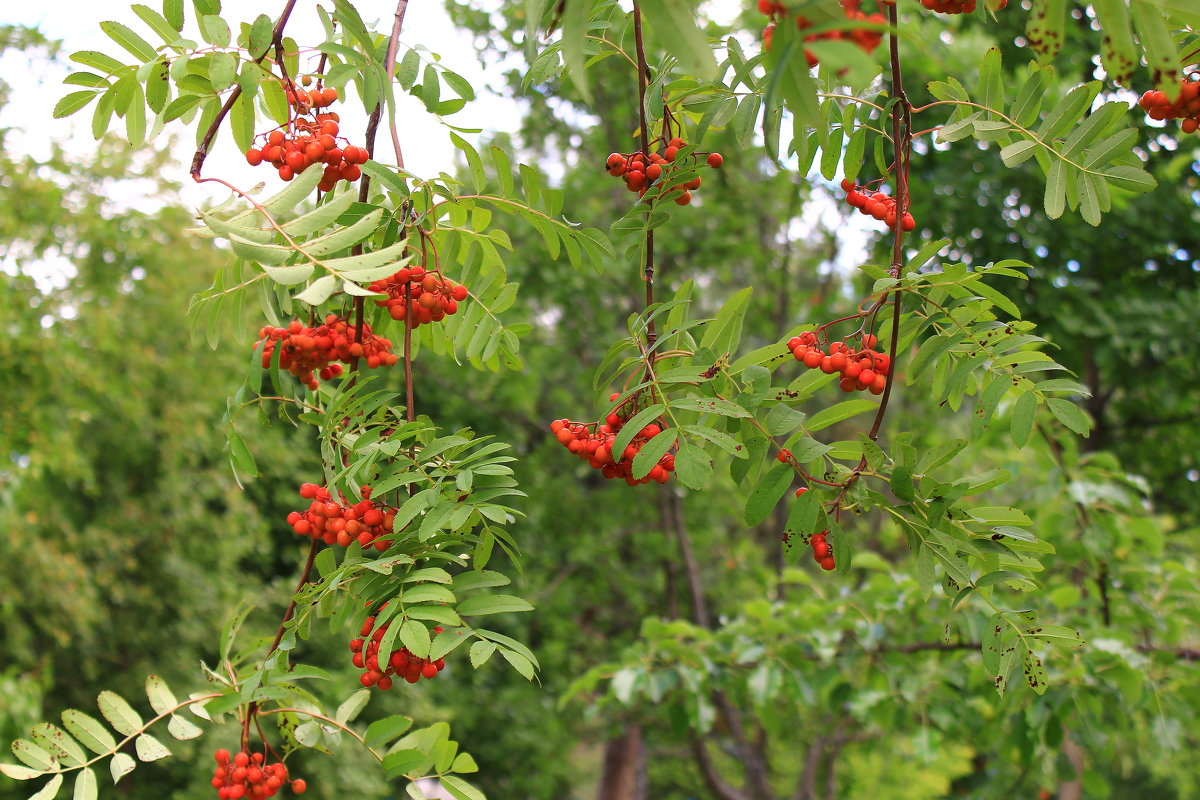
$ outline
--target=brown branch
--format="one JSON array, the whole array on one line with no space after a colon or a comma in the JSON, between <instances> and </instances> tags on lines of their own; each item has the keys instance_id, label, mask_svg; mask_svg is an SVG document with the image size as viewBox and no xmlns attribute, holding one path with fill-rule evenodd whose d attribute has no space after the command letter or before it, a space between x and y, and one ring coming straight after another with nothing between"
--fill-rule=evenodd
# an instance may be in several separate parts
<instances>
[{"instance_id":1,"label":"brown branch","mask_svg":"<svg viewBox=\"0 0 1200 800\"><path fill-rule=\"evenodd\" d=\"M389 82L389 91L393 90L392 82L394 81L399 36L402 28L408 0L399 0L395 14L394 21L385 58L385 67ZM389 115L389 128L398 168L404 169L404 161L394 114Z\"/></svg>"},{"instance_id":2,"label":"brown branch","mask_svg":"<svg viewBox=\"0 0 1200 800\"><path fill-rule=\"evenodd\" d=\"M241 85L236 85L205 133L194 155L190 169L190 174L195 181L199 182L201 178L201 171L209 149L224 119L242 92ZM272 45L279 51L282 47L282 33L293 10L297 0L288 0L272 31ZM268 47L261 56L253 60L253 64L260 64L265 59L272 48Z\"/></svg>"},{"instance_id":3,"label":"brown branch","mask_svg":"<svg viewBox=\"0 0 1200 800\"><path fill-rule=\"evenodd\" d=\"M295 595L308 583L314 563L317 552L321 543L321 539L313 539L299 580L273 640L264 658L264 662L276 650L284 634L287 622L291 619L296 607Z\"/></svg>"},{"instance_id":4,"label":"brown branch","mask_svg":"<svg viewBox=\"0 0 1200 800\"><path fill-rule=\"evenodd\" d=\"M690 743L693 757L708 788L720 800L751 800L748 796L723 781L712 762L703 739L697 735L693 734Z\"/></svg>"},{"instance_id":5,"label":"brown branch","mask_svg":"<svg viewBox=\"0 0 1200 800\"><path fill-rule=\"evenodd\" d=\"M639 124L642 154L649 159L649 132L645 109L646 95L646 88L651 79L651 74L646 57L643 38L643 27L640 7L636 0L633 4L633 18L636 50L638 65ZM654 302L654 233L651 228L645 232L643 279L645 283L645 305L648 310ZM647 352L653 351L657 337L655 320L651 319L647 325Z\"/></svg>"}]
</instances>

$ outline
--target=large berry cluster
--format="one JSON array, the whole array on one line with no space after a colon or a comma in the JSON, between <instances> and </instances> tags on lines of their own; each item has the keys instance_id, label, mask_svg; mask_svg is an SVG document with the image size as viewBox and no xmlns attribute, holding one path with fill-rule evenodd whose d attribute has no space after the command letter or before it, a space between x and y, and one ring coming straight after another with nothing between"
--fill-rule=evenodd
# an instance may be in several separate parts
<instances>
[{"instance_id":1,"label":"large berry cluster","mask_svg":"<svg viewBox=\"0 0 1200 800\"><path fill-rule=\"evenodd\" d=\"M705 163L712 168L720 168L723 163L723 156L719 153L692 153L688 164L677 164L678 151L687 145L684 139L677 137L669 140L661 152L645 153L639 150L632 153L611 153L606 160L606 168L609 174L615 177L622 177L629 190L642 195L666 174L669 182L671 172L681 167L689 169L698 165L699 156L706 156ZM702 182L701 177L697 176L687 181L669 185L667 191L682 189L682 193L674 199L678 205L688 205L692 198L691 193L699 188Z\"/></svg>"},{"instance_id":2,"label":"large berry cluster","mask_svg":"<svg viewBox=\"0 0 1200 800\"><path fill-rule=\"evenodd\" d=\"M606 479L622 478L630 486L653 482L666 483L675 467L675 457L673 453L665 453L643 478L633 478L633 460L647 442L662 432L661 426L651 423L643 427L615 459L611 449L617 434L632 411L632 403L629 414L622 414L620 410L609 414L604 423L576 423L566 419L554 420L549 427L560 443L594 468L600 469ZM609 400L614 400L620 395L613 395Z\"/></svg>"},{"instance_id":3,"label":"large berry cluster","mask_svg":"<svg viewBox=\"0 0 1200 800\"><path fill-rule=\"evenodd\" d=\"M442 276L439 272L427 272L421 265L409 268L401 268L393 275L373 283L369 287L371 291L388 295L387 299L374 300L377 306L386 307L393 320L407 319L408 303L412 302L412 327L443 320L445 316L455 314L459 303L468 297L468 288Z\"/></svg>"},{"instance_id":4,"label":"large berry cluster","mask_svg":"<svg viewBox=\"0 0 1200 800\"><path fill-rule=\"evenodd\" d=\"M1193 72L1183 78L1177 99L1172 102L1165 93L1157 90L1148 91L1141 96L1138 104L1150 118L1157 120L1182 119L1181 130L1186 134L1195 133L1200 126L1200 72Z\"/></svg>"},{"instance_id":5,"label":"large berry cluster","mask_svg":"<svg viewBox=\"0 0 1200 800\"><path fill-rule=\"evenodd\" d=\"M391 542L385 538L392 534L396 510L370 500L371 490L369 486L361 487L362 500L354 504L347 504L343 496L342 503L334 501L328 489L307 482L299 488L300 497L312 501L306 511L291 511L286 520L297 534L323 540L326 544L348 546L355 540L364 548L373 547L380 551L386 550Z\"/></svg>"},{"instance_id":6,"label":"large berry cluster","mask_svg":"<svg viewBox=\"0 0 1200 800\"><path fill-rule=\"evenodd\" d=\"M443 658L433 660L416 656L405 647L392 651L386 666L382 669L378 659L379 644L391 624L387 623L375 628L376 616L366 618L360 633L362 638L355 638L350 643L350 649L354 655L352 660L355 667L365 670L360 679L363 686L368 688L374 686L382 690L389 690L393 684L393 674L409 683L417 683L421 678L432 679L446 666ZM433 628L434 634L443 633L441 626ZM380 606L380 611L387 607L385 603Z\"/></svg>"},{"instance_id":7,"label":"large berry cluster","mask_svg":"<svg viewBox=\"0 0 1200 800\"><path fill-rule=\"evenodd\" d=\"M810 368L818 368L828 374L841 373L839 387L846 392L867 390L877 395L882 393L887 385L891 359L887 354L875 351L876 337L872 335L864 336L862 349L856 351L852 346L840 341L832 342L825 352L815 334L810 331L790 339L786 345L795 358Z\"/></svg>"},{"instance_id":8,"label":"large berry cluster","mask_svg":"<svg viewBox=\"0 0 1200 800\"><path fill-rule=\"evenodd\" d=\"M977 5L977 0L919 0L926 9L939 13L954 14L962 14L975 12ZM998 0L997 9L1003 9L1007 4L1007 0Z\"/></svg>"},{"instance_id":9,"label":"large berry cluster","mask_svg":"<svg viewBox=\"0 0 1200 800\"><path fill-rule=\"evenodd\" d=\"M275 795L288 779L287 767L281 762L264 765L265 757L263 753L238 752L231 757L229 750L221 748L214 755L217 764L211 784L218 792L219 800L264 800ZM303 794L306 789L306 782L300 778L291 782L291 788L294 794Z\"/></svg>"},{"instance_id":10,"label":"large berry cluster","mask_svg":"<svg viewBox=\"0 0 1200 800\"><path fill-rule=\"evenodd\" d=\"M320 113L316 110L327 106L338 100L338 91L333 88L306 90L289 85L285 87L287 99L297 113L283 129L274 130L256 137L262 144L251 148L245 154L247 162L253 166L266 162L277 168L281 180L288 181L315 164L324 164L324 170L318 189L329 192L339 180L356 181L361 175L360 165L369 160L367 149L348 144L346 139L338 137L340 120L335 112Z\"/></svg>"},{"instance_id":11,"label":"large berry cluster","mask_svg":"<svg viewBox=\"0 0 1200 800\"><path fill-rule=\"evenodd\" d=\"M847 192L846 200L848 204L857 209L863 214L884 222L889 228L893 228L896 222L897 204L895 199L886 193L880 191L870 192L862 190L866 187L858 187L853 180L846 178L841 183L842 189ZM915 220L906 209L901 216L901 226L904 231L912 231L915 227Z\"/></svg>"},{"instance_id":12,"label":"large berry cluster","mask_svg":"<svg viewBox=\"0 0 1200 800\"><path fill-rule=\"evenodd\" d=\"M856 27L845 30L832 30L805 36L804 41L808 42L821 41L850 41L857 45L867 54L871 54L881 43L883 35L882 31ZM770 49L777 18L781 18L788 11L783 4L769 0L758 0L758 10L772 19L764 30L762 36L765 49ZM848 21L887 25L887 18L878 13L866 14L860 10L860 0L841 0L842 9ZM804 31L814 26L813 22L802 16L796 16L796 23L799 30ZM809 50L805 50L805 55L810 68L819 65L819 58Z\"/></svg>"},{"instance_id":13,"label":"large berry cluster","mask_svg":"<svg viewBox=\"0 0 1200 800\"><path fill-rule=\"evenodd\" d=\"M349 363L356 358L363 358L369 368L394 365L399 358L392 353L390 340L372 334L369 326L364 322L361 341L355 341L357 328L335 314L329 314L322 325L308 328L295 319L285 328L265 326L261 329L255 347L262 343L262 366L269 369L275 346L281 347L279 366L294 375L314 391L318 384L317 377L327 381L341 374L343 369L337 361Z\"/></svg>"}]
</instances>

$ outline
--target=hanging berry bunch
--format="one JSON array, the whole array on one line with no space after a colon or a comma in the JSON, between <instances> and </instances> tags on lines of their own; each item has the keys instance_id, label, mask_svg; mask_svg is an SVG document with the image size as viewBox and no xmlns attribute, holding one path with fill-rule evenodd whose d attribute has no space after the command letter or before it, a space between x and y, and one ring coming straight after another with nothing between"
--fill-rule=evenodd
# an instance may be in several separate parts
<instances>
[{"instance_id":1,"label":"hanging berry bunch","mask_svg":"<svg viewBox=\"0 0 1200 800\"><path fill-rule=\"evenodd\" d=\"M672 183L672 175L682 170L691 170L697 166L701 155L705 157L704 163L711 168L720 168L723 163L723 156L719 153L694 152L685 159L679 159L679 151L687 145L684 139L676 137L666 141L660 152L611 153L607 159L606 168L609 174L615 177L622 177L629 191L644 195L649 188L657 183L665 181L668 192L679 188L683 192L674 199L678 205L689 205L692 199L692 192L700 187L702 180L700 176L696 176L685 182ZM664 144L661 137L651 144Z\"/></svg>"},{"instance_id":2,"label":"hanging berry bunch","mask_svg":"<svg viewBox=\"0 0 1200 800\"><path fill-rule=\"evenodd\" d=\"M832 30L808 35L803 38L805 42L824 41L848 41L857 45L870 56L882 41L883 31L857 27L844 30ZM762 36L764 47L769 50L777 21L783 19L788 12L784 4L767 0L758 0L758 10L771 19ZM841 6L847 20L851 22L864 22L883 26L887 24L886 16L878 13L866 14L860 10L860 0L841 0ZM797 28L802 31L814 27L815 23L802 16L796 15ZM810 69L819 64L819 58L809 50L804 51Z\"/></svg>"},{"instance_id":3,"label":"hanging berry bunch","mask_svg":"<svg viewBox=\"0 0 1200 800\"><path fill-rule=\"evenodd\" d=\"M369 155L366 149L349 144L346 139L339 137L339 118L336 112L320 112L319 109L327 107L338 100L338 91L333 88L305 90L285 82L285 93L294 115L284 127L255 137L263 143L246 151L246 161L254 167L266 161L276 168L282 180L288 181L313 165L324 164L324 170L318 189L329 192L339 180L354 181L361 177L360 165L368 161Z\"/></svg>"},{"instance_id":4,"label":"hanging berry bunch","mask_svg":"<svg viewBox=\"0 0 1200 800\"><path fill-rule=\"evenodd\" d=\"M818 368L828 374L838 373L842 376L838 386L845 392L869 390L872 394L882 394L887 385L891 359L887 354L875 351L876 337L870 334L863 338L862 348L856 350L852 344L836 341L828 345L828 351L823 349L816 333L810 331L789 339L787 346L795 358L810 368Z\"/></svg>"},{"instance_id":5,"label":"hanging berry bunch","mask_svg":"<svg viewBox=\"0 0 1200 800\"><path fill-rule=\"evenodd\" d=\"M319 539L330 545L348 546L355 540L365 549L372 546L379 551L385 551L391 542L386 537L392 535L396 509L371 501L371 487L362 486L360 492L363 499L356 504L348 504L343 496L341 504L333 500L330 491L310 482L300 486L299 495L312 503L306 511L292 511L287 518L288 523L298 535Z\"/></svg>"},{"instance_id":6,"label":"hanging berry bunch","mask_svg":"<svg viewBox=\"0 0 1200 800\"><path fill-rule=\"evenodd\" d=\"M211 783L218 791L219 800L264 800L275 795L288 780L287 767L281 762L265 763L265 753L249 753L241 751L231 756L229 750L221 748L214 755L217 765ZM303 794L307 788L304 779L291 780L291 789L294 794Z\"/></svg>"},{"instance_id":7,"label":"hanging berry bunch","mask_svg":"<svg viewBox=\"0 0 1200 800\"><path fill-rule=\"evenodd\" d=\"M412 327L439 321L456 313L459 303L468 297L468 288L442 276L439 271L426 271L421 265L408 268L402 268L391 276L372 283L369 288L375 292L388 295L387 299L378 299L374 301L377 306L386 308L394 320L407 320L408 304L412 303Z\"/></svg>"},{"instance_id":8,"label":"hanging berry bunch","mask_svg":"<svg viewBox=\"0 0 1200 800\"><path fill-rule=\"evenodd\" d=\"M1159 120L1182 119L1181 129L1184 134L1194 134L1200 126L1200 71L1187 74L1182 80L1177 98L1172 102L1164 92L1156 90L1146 91L1139 100L1139 105L1151 119Z\"/></svg>"},{"instance_id":9,"label":"hanging berry bunch","mask_svg":"<svg viewBox=\"0 0 1200 800\"><path fill-rule=\"evenodd\" d=\"M255 345L263 344L262 367L269 369L275 346L281 347L279 366L294 375L312 390L318 387L317 377L327 381L342 374L342 366L337 361L349 363L356 358L363 358L370 369L394 365L399 358L392 353L390 340L372 334L369 326L364 322L361 341L356 341L356 328L335 314L329 314L322 325L308 328L295 319L285 328L264 326Z\"/></svg>"},{"instance_id":10,"label":"hanging berry bunch","mask_svg":"<svg viewBox=\"0 0 1200 800\"><path fill-rule=\"evenodd\" d=\"M350 649L353 654L352 662L356 668L365 670L360 679L364 687L376 687L382 690L391 689L394 675L412 684L423 678L432 679L445 668L445 661L441 658L435 660L417 657L405 647L393 651L386 665L381 665L378 660L379 644L389 627L390 622L375 628L376 616L371 616L365 620L360 633L362 638L355 638L350 643ZM432 629L435 634L443 633L443 628L439 626ZM385 609L388 603L383 603L379 610Z\"/></svg>"},{"instance_id":11,"label":"hanging berry bunch","mask_svg":"<svg viewBox=\"0 0 1200 800\"><path fill-rule=\"evenodd\" d=\"M847 193L846 202L863 214L884 222L889 229L894 227L896 219L897 207L895 199L883 191L868 191L866 186L860 187L852 180L848 178L841 181L841 187ZM915 220L906 209L901 216L901 226L904 231L912 231L915 227Z\"/></svg>"},{"instance_id":12,"label":"hanging berry bunch","mask_svg":"<svg viewBox=\"0 0 1200 800\"><path fill-rule=\"evenodd\" d=\"M649 441L662 433L662 427L656 423L646 424L634 437L620 455L611 452L617 435L635 411L635 400L631 397L622 407L609 414L604 423L578 423L565 419L554 420L549 429L568 450L601 471L606 479L622 478L630 486L653 482L666 483L675 467L675 455L670 452L665 453L643 478L633 478L633 460ZM610 401L615 401L620 394L610 396Z\"/></svg>"}]
</instances>

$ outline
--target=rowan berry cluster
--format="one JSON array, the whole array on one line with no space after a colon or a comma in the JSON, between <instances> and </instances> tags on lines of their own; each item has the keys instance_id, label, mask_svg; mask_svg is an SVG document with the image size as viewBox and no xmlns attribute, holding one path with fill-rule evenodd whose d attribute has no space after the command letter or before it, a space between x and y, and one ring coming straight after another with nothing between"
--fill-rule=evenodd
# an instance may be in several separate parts
<instances>
[{"instance_id":1,"label":"rowan berry cluster","mask_svg":"<svg viewBox=\"0 0 1200 800\"><path fill-rule=\"evenodd\" d=\"M230 751L223 748L216 751L214 755L217 764L211 784L218 792L219 800L262 800L274 796L288 780L288 773L285 765L281 762L264 765L265 753L249 753L240 751L231 756ZM304 779L291 780L291 789L294 794L303 794L307 787Z\"/></svg>"},{"instance_id":2,"label":"rowan berry cluster","mask_svg":"<svg viewBox=\"0 0 1200 800\"><path fill-rule=\"evenodd\" d=\"M335 112L319 113L316 109L327 106L338 99L338 91L332 88L307 90L290 87L286 89L287 99L298 115L288 121L287 126L256 137L262 144L246 150L246 161L254 167L266 161L276 168L282 180L288 181L315 164L324 164L323 174L317 188L329 192L339 180L356 181L361 175L360 165L369 160L367 149L348 144L345 138L339 137L339 117ZM303 114L312 114L306 119Z\"/></svg>"},{"instance_id":3,"label":"rowan berry cluster","mask_svg":"<svg viewBox=\"0 0 1200 800\"><path fill-rule=\"evenodd\" d=\"M896 222L897 204L895 199L886 193L879 191L871 192L865 191L865 187L857 186L853 180L846 178L841 183L841 187L847 193L846 200L848 204L857 209L863 214L884 222L889 228L893 228ZM901 218L901 228L905 231L912 231L915 227L915 220L908 211L904 211Z\"/></svg>"},{"instance_id":4,"label":"rowan berry cluster","mask_svg":"<svg viewBox=\"0 0 1200 800\"><path fill-rule=\"evenodd\" d=\"M643 478L633 478L633 460L647 442L662 432L661 425L651 423L643 427L633 438L618 457L614 458L612 448L615 438L633 411L630 403L630 412L624 413L619 410L609 414L604 423L578 423L565 419L554 420L550 425L550 430L567 449L589 463L593 468L600 469L606 479L622 478L630 486L653 482L666 483L675 467L675 457L673 453L665 453ZM614 394L609 401L614 401L619 395Z\"/></svg>"},{"instance_id":5,"label":"rowan berry cluster","mask_svg":"<svg viewBox=\"0 0 1200 800\"><path fill-rule=\"evenodd\" d=\"M810 541L810 544L813 550L813 559L824 571L832 571L836 566L831 547L827 541L827 530L822 530L821 532L813 535Z\"/></svg>"},{"instance_id":6,"label":"rowan berry cluster","mask_svg":"<svg viewBox=\"0 0 1200 800\"><path fill-rule=\"evenodd\" d=\"M927 9L938 13L955 14L973 13L977 6L977 0L920 0L921 4ZM1005 8L1008 0L999 0L996 10Z\"/></svg>"},{"instance_id":7,"label":"rowan berry cluster","mask_svg":"<svg viewBox=\"0 0 1200 800\"><path fill-rule=\"evenodd\" d=\"M371 291L388 295L387 299L374 300L377 306L386 308L393 319L402 320L407 319L408 305L412 301L412 327L439 321L446 316L455 314L459 303L468 297L467 287L442 276L440 272L426 271L421 265L408 268L401 268L393 275L373 283L369 287Z\"/></svg>"},{"instance_id":8,"label":"rowan berry cluster","mask_svg":"<svg viewBox=\"0 0 1200 800\"><path fill-rule=\"evenodd\" d=\"M1140 98L1139 105L1150 118L1157 120L1182 119L1181 130L1186 134L1195 133L1200 126L1200 72L1193 72L1182 79L1178 97L1172 102L1164 92L1156 90L1147 91Z\"/></svg>"},{"instance_id":9,"label":"rowan berry cluster","mask_svg":"<svg viewBox=\"0 0 1200 800\"><path fill-rule=\"evenodd\" d=\"M839 385L844 392L867 390L876 395L881 394L887 385L891 359L887 354L875 351L876 337L872 335L864 336L862 349L857 350L846 342L836 341L828 345L828 353L822 347L815 333L809 331L790 339L786 345L795 358L810 368L818 368L828 374L840 373L841 377Z\"/></svg>"},{"instance_id":10,"label":"rowan berry cluster","mask_svg":"<svg viewBox=\"0 0 1200 800\"><path fill-rule=\"evenodd\" d=\"M809 35L804 38L805 42L824 41L851 41L869 55L878 47L882 40L883 35L882 31L856 27L848 30L833 30ZM758 10L772 19L762 33L764 48L770 49L777 18L781 19L788 11L784 4L767 0L758 0ZM887 25L886 16L878 13L866 14L860 10L860 0L841 0L842 9L848 21ZM815 23L802 16L796 16L796 23L799 30L803 31L813 27ZM819 58L809 50L804 51L810 69L819 64Z\"/></svg>"},{"instance_id":11,"label":"rowan berry cluster","mask_svg":"<svg viewBox=\"0 0 1200 800\"><path fill-rule=\"evenodd\" d=\"M677 137L669 140L661 152L645 153L639 150L632 153L613 153L608 156L606 166L608 173L615 177L622 177L629 190L643 196L649 188L666 175L669 182L672 172L682 168L691 169L697 165L700 156L706 156L705 163L711 168L720 168L723 163L723 156L719 153L692 153L687 164L677 161L679 150L687 145L684 139ZM682 193L674 199L678 205L689 205L692 198L691 193L699 188L702 182L701 177L697 176L687 181L669 185L666 191L682 189Z\"/></svg>"},{"instance_id":12,"label":"rowan berry cluster","mask_svg":"<svg viewBox=\"0 0 1200 800\"><path fill-rule=\"evenodd\" d=\"M386 537L392 535L396 509L377 503L370 499L372 489L368 486L361 487L360 492L363 500L349 505L342 496L341 503L334 501L328 489L306 482L299 488L300 497L312 501L306 511L292 511L287 518L288 523L298 535L319 539L330 545L348 546L355 540L365 549L372 546L379 551L385 551L391 542Z\"/></svg>"},{"instance_id":13,"label":"rowan berry cluster","mask_svg":"<svg viewBox=\"0 0 1200 800\"><path fill-rule=\"evenodd\" d=\"M376 616L366 618L360 633L362 638L355 638L350 643L350 650L354 654L352 660L355 667L365 670L360 679L364 687L376 687L382 690L389 690L393 684L393 676L401 678L410 684L418 682L421 678L432 679L446 666L443 658L433 660L416 656L404 646L392 652L385 667L381 668L378 658L379 644L391 624L387 623L375 628ZM443 633L441 626L433 628L434 634ZM380 611L387 607L385 603L380 606Z\"/></svg>"},{"instance_id":14,"label":"rowan berry cluster","mask_svg":"<svg viewBox=\"0 0 1200 800\"><path fill-rule=\"evenodd\" d=\"M275 347L281 347L279 364L314 391L318 385L317 377L327 381L342 374L342 366L337 361L349 363L356 358L365 359L366 365L372 369L396 364L399 358L392 353L390 340L373 334L367 324L363 324L361 341L356 341L356 327L333 313L326 317L324 324L314 327L307 327L295 319L285 328L265 326L260 330L255 349L262 343L262 366L269 369Z\"/></svg>"}]
</instances>

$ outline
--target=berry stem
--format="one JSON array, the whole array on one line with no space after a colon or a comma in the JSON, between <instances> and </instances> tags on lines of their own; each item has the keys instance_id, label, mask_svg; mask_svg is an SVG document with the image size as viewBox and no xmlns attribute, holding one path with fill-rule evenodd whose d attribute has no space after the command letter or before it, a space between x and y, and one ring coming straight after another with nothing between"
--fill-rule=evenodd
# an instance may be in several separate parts
<instances>
[{"instance_id":1,"label":"berry stem","mask_svg":"<svg viewBox=\"0 0 1200 800\"><path fill-rule=\"evenodd\" d=\"M642 153L649 157L649 132L645 109L645 95L647 86L652 78L646 57L643 38L643 26L640 6L636 0L633 4L633 17L638 73L638 91L639 103L638 110L641 145ZM644 264L643 277L645 284L645 305L648 310L654 303L654 234L652 229L648 229L645 234L644 243ZM647 339L648 349L652 350L657 339L655 320L651 319L647 326ZM647 217L652 212L647 209Z\"/></svg>"},{"instance_id":2,"label":"berry stem","mask_svg":"<svg viewBox=\"0 0 1200 800\"><path fill-rule=\"evenodd\" d=\"M385 68L390 84L394 83L398 43L398 39L402 28L408 0L399 0L394 17L394 21L385 58ZM389 128L398 168L404 169L404 161L394 114L389 116Z\"/></svg>"},{"instance_id":3,"label":"berry stem","mask_svg":"<svg viewBox=\"0 0 1200 800\"><path fill-rule=\"evenodd\" d=\"M195 182L200 182L202 168L213 140L223 121L242 92L240 84L235 86L205 133L194 155L190 169L190 174ZM282 49L282 33L296 4L297 0L288 0L272 31L272 44L278 49ZM252 62L259 65L264 60L272 48L268 48Z\"/></svg>"}]
</instances>

